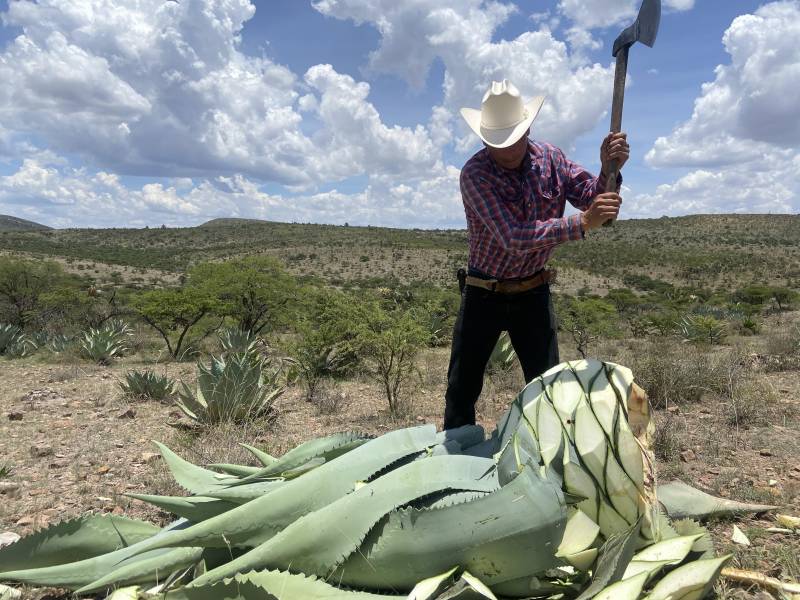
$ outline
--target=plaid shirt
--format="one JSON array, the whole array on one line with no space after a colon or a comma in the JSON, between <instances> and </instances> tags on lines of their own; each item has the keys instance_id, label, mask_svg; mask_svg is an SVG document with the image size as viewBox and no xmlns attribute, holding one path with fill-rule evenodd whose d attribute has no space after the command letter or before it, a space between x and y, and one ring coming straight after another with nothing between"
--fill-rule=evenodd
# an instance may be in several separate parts
<instances>
[{"instance_id":1,"label":"plaid shirt","mask_svg":"<svg viewBox=\"0 0 800 600\"><path fill-rule=\"evenodd\" d=\"M604 191L604 177L594 177L580 166L566 158L561 150L549 144L529 140L529 150L519 170L508 170L496 165L485 148L476 153L462 169L460 179L461 191L469 230L469 267L497 279L511 279L528 277L542 269L557 245L572 240L581 240L583 235L579 214L564 217L565 202L569 201L576 209L587 210L596 195Z\"/></svg>"}]
</instances>

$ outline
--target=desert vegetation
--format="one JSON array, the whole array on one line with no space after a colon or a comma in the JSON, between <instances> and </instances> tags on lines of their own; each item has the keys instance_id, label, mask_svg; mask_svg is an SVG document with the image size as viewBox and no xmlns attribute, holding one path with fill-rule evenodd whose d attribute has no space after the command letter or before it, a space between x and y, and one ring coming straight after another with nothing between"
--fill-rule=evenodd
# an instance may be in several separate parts
<instances>
[{"instance_id":1,"label":"desert vegetation","mask_svg":"<svg viewBox=\"0 0 800 600\"><path fill-rule=\"evenodd\" d=\"M240 443L277 457L308 439L354 429L369 435L430 423L440 426L450 337L459 302L454 272L466 260L464 232L428 232L292 224L224 223L189 229L0 231L0 355L4 369L0 409L0 491L7 500L0 509L0 530L20 534L86 512L126 514L166 525L169 512L124 494L181 495L150 439L161 440L198 465L234 465L240 478L265 465ZM650 397L655 427L653 447L662 480L679 479L723 497L780 507L783 514L800 512L797 435L800 358L800 255L800 219L793 217L693 217L624 222L584 243L562 246L554 259L560 271L554 290L562 359L598 358L627 366ZM751 545L732 540L730 519L717 517L708 524L718 554L734 553L732 565L786 580L800 579L800 538L762 513L739 524ZM478 405L478 422L490 431L525 384L506 340L500 339ZM756 589L722 578L715 589L720 598L749 597ZM23 593L37 599L44 593L31 588Z\"/></svg>"}]
</instances>

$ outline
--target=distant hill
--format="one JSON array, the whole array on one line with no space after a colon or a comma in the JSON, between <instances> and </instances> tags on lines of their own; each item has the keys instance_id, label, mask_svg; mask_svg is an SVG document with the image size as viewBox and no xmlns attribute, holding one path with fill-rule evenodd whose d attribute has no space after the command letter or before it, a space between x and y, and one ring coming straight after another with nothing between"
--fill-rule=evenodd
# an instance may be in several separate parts
<instances>
[{"instance_id":1,"label":"distant hill","mask_svg":"<svg viewBox=\"0 0 800 600\"><path fill-rule=\"evenodd\" d=\"M35 222L8 215L0 215L0 231L22 231L45 230L49 230L53 228Z\"/></svg>"},{"instance_id":2,"label":"distant hill","mask_svg":"<svg viewBox=\"0 0 800 600\"><path fill-rule=\"evenodd\" d=\"M212 227L229 226L249 224L265 224L270 222L268 221L256 219L240 218L216 218L201 224L197 227Z\"/></svg>"}]
</instances>

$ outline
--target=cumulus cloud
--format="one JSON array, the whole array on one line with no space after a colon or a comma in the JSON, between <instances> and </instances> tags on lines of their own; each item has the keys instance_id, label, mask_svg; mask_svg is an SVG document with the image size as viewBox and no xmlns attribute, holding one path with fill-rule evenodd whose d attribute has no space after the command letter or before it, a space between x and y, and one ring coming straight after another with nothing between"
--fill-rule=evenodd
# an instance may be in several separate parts
<instances>
[{"instance_id":1,"label":"cumulus cloud","mask_svg":"<svg viewBox=\"0 0 800 600\"><path fill-rule=\"evenodd\" d=\"M255 14L255 5L248 0L187 0L179 3L160 0L134 0L126 3L85 0L11 1L3 20L25 32L0 53L0 121L20 133L36 135L57 151L79 155L90 165L123 174L202 177L217 174L229 176L239 173L258 180L308 187L357 174L396 174L429 167L439 156L422 125L414 129L384 126L378 111L368 101L369 85L338 74L330 65L310 69L304 79L266 57L247 56L238 48L242 25ZM303 123L304 114L319 112L321 126L311 135ZM335 161L330 157L345 143L351 155ZM0 132L0 152L4 151L6 132Z\"/></svg>"},{"instance_id":2,"label":"cumulus cloud","mask_svg":"<svg viewBox=\"0 0 800 600\"><path fill-rule=\"evenodd\" d=\"M659 138L645 159L653 166L719 166L760 160L776 148L796 148L800 143L800 105L797 101L797 91L800 87L800 48L795 42L800 36L800 3L795 0L764 5L753 14L738 16L723 35L723 43L732 61L716 68L714 81L704 84L700 96L696 99L692 116L669 135Z\"/></svg>"},{"instance_id":3,"label":"cumulus cloud","mask_svg":"<svg viewBox=\"0 0 800 600\"><path fill-rule=\"evenodd\" d=\"M445 65L444 98L436 116L437 140L450 139L443 131L447 126L456 133L457 150L465 152L476 144L477 138L455 117L462 106L478 106L490 80L511 79L525 96L547 93L548 99L535 125L536 135L565 147L570 147L579 135L592 129L607 110L611 91L612 70L610 66L588 63L581 57L572 56L567 45L556 38L544 24L538 31L526 32L513 39L493 41L493 36L498 27L510 18L524 18L513 3L476 0L420 0L413 2L396 2L392 0L318 0L313 6L324 15L374 25L381 34L380 46L370 55L369 68L373 71L397 74L413 85L422 86L434 59L440 58Z\"/></svg>"},{"instance_id":4,"label":"cumulus cloud","mask_svg":"<svg viewBox=\"0 0 800 600\"><path fill-rule=\"evenodd\" d=\"M646 157L648 164L658 167L689 167L693 170L672 184L660 186L654 194L637 196L633 200L634 212L640 214L683 214L695 212L795 212L800 210L800 198L796 191L800 185L800 105L795 101L800 85L800 50L793 41L800 37L800 1L776 2L762 6L755 13L736 17L721 39L730 57L730 63L717 66L714 80L703 85L690 119L676 127L669 135L658 138Z\"/></svg>"},{"instance_id":5,"label":"cumulus cloud","mask_svg":"<svg viewBox=\"0 0 800 600\"><path fill-rule=\"evenodd\" d=\"M459 169L437 165L428 178L407 184L392 185L379 181L370 184L361 192L345 193L334 190L318 193L287 195L265 193L257 182L242 175L221 176L211 179L172 178L164 182L148 183L136 189L125 186L118 175L103 171L91 173L85 169L68 167L63 160L47 160L43 158L26 158L14 173L0 177L0 212L13 214L52 226L85 226L98 227L160 225L191 226L216 217L247 217L288 222L321 222L416 227L463 227L463 213L458 185Z\"/></svg>"}]
</instances>

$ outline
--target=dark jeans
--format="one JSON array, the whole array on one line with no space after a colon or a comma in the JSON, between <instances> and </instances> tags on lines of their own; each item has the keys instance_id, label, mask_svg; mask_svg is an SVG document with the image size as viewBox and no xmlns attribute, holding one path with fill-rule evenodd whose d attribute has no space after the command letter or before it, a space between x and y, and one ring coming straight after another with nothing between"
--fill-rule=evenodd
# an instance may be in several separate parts
<instances>
[{"instance_id":1,"label":"dark jeans","mask_svg":"<svg viewBox=\"0 0 800 600\"><path fill-rule=\"evenodd\" d=\"M465 286L462 296L460 309L455 326L449 367L444 422L444 428L449 429L475 423L475 404L482 390L485 367L502 331L507 331L521 364L526 382L530 381L559 362L555 315L551 299L549 285L545 284L527 292L511 295L501 294L470 286Z\"/></svg>"}]
</instances>

